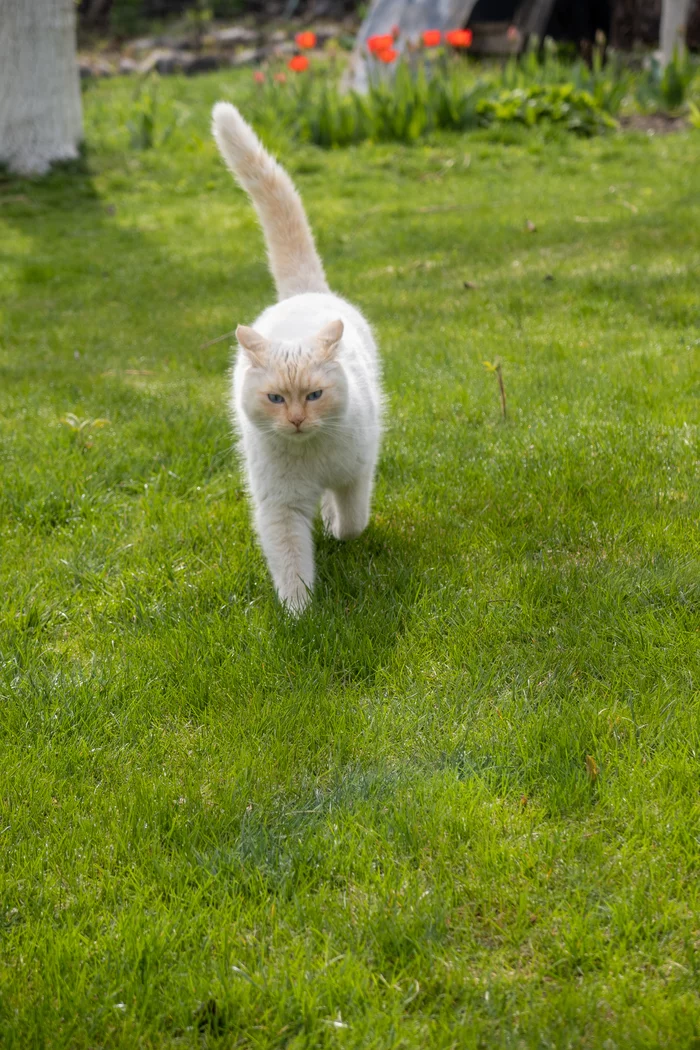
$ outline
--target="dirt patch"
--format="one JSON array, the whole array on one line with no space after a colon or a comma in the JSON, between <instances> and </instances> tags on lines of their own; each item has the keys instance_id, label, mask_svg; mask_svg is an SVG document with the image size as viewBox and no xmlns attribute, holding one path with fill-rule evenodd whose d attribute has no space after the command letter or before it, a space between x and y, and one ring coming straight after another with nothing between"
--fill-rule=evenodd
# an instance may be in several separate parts
<instances>
[{"instance_id":1,"label":"dirt patch","mask_svg":"<svg viewBox=\"0 0 700 1050\"><path fill-rule=\"evenodd\" d=\"M688 126L687 118L680 116L673 116L661 113L647 115L639 114L628 115L620 118L619 122L621 129L645 132L650 135L671 133L685 130Z\"/></svg>"}]
</instances>

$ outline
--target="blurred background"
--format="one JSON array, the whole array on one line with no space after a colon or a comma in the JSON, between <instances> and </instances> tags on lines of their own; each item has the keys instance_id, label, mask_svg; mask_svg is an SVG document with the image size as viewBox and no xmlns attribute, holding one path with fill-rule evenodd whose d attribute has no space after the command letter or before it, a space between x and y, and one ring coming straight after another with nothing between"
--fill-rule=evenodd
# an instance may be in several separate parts
<instances>
[{"instance_id":1,"label":"blurred background","mask_svg":"<svg viewBox=\"0 0 700 1050\"><path fill-rule=\"evenodd\" d=\"M83 37L99 32L119 36L129 36L161 26L210 20L248 19L261 22L273 19L299 19L310 22L320 19L334 19L358 25L367 13L370 5L356 0L81 0L79 7L79 28ZM557 0L552 4L545 32L555 38L575 42L594 38L596 31L603 31L613 46L625 49L655 46L659 38L662 0ZM478 0L467 21L470 27L512 21L522 4L519 0ZM700 2L692 0L687 28L687 43L692 48L700 48Z\"/></svg>"}]
</instances>

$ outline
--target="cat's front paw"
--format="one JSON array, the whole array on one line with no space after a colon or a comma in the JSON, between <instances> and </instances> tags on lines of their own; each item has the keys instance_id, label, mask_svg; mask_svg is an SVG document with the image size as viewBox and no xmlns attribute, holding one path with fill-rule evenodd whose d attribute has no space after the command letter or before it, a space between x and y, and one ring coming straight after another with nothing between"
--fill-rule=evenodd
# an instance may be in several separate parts
<instances>
[{"instance_id":1,"label":"cat's front paw","mask_svg":"<svg viewBox=\"0 0 700 1050\"><path fill-rule=\"evenodd\" d=\"M327 533L339 541L351 540L359 536L367 526L369 519L369 505L367 495L358 494L352 489L335 493L327 490L322 500L321 511L324 527Z\"/></svg>"},{"instance_id":2,"label":"cat's front paw","mask_svg":"<svg viewBox=\"0 0 700 1050\"><path fill-rule=\"evenodd\" d=\"M333 496L331 492L326 492L323 497L321 508L321 514L324 530L329 536L339 539L338 515Z\"/></svg>"},{"instance_id":3,"label":"cat's front paw","mask_svg":"<svg viewBox=\"0 0 700 1050\"><path fill-rule=\"evenodd\" d=\"M311 591L301 580L299 583L292 587L278 590L278 597L288 613L295 618L301 615L311 601L312 595Z\"/></svg>"}]
</instances>

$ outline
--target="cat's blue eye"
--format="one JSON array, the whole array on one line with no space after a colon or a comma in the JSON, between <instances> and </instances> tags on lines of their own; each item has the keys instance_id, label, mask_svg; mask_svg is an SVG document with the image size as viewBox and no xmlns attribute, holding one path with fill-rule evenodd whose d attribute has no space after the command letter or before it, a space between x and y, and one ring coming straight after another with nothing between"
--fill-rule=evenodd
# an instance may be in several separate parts
<instances>
[{"instance_id":1,"label":"cat's blue eye","mask_svg":"<svg viewBox=\"0 0 700 1050\"><path fill-rule=\"evenodd\" d=\"M268 398L271 402L275 404L279 404L284 403L284 397L278 394L274 393L268 393Z\"/></svg>"},{"instance_id":2,"label":"cat's blue eye","mask_svg":"<svg viewBox=\"0 0 700 1050\"><path fill-rule=\"evenodd\" d=\"M319 399L324 391L321 390L317 390L309 394L308 393L306 400L310 401L314 401Z\"/></svg>"}]
</instances>

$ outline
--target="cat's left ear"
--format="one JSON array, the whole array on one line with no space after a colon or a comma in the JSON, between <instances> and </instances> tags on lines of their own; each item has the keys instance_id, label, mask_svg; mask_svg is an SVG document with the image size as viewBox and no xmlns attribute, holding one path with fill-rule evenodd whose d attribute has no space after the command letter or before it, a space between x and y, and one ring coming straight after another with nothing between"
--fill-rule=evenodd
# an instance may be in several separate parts
<instances>
[{"instance_id":1,"label":"cat's left ear","mask_svg":"<svg viewBox=\"0 0 700 1050\"><path fill-rule=\"evenodd\" d=\"M239 325L236 330L236 337L240 346L244 351L253 365L257 367L265 367L265 359L269 345L267 340L252 328L243 325Z\"/></svg>"},{"instance_id":2,"label":"cat's left ear","mask_svg":"<svg viewBox=\"0 0 700 1050\"><path fill-rule=\"evenodd\" d=\"M315 338L315 342L324 359L329 360L335 356L344 331L344 325L342 320L338 319L329 323L316 334Z\"/></svg>"}]
</instances>

